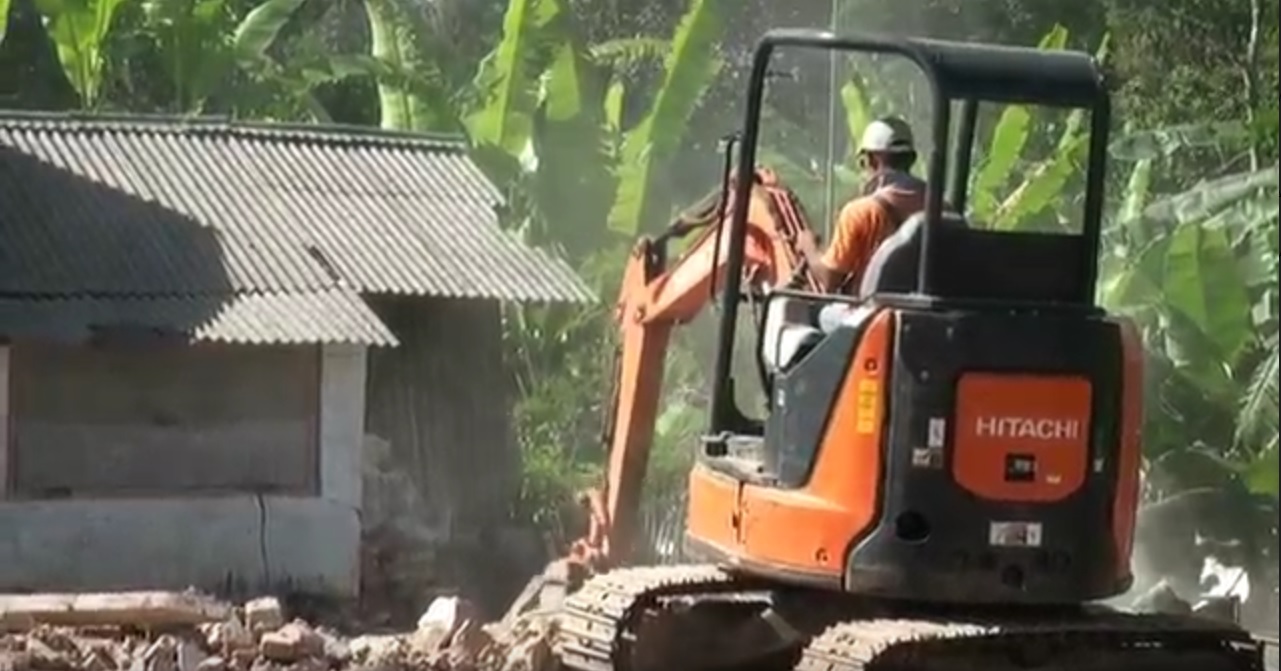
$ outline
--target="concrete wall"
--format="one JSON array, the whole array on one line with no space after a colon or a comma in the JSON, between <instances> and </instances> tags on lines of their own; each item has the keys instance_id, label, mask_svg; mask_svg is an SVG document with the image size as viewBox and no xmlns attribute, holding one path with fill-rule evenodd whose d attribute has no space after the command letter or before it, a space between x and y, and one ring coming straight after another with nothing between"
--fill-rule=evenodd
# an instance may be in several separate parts
<instances>
[{"instance_id":1,"label":"concrete wall","mask_svg":"<svg viewBox=\"0 0 1281 671\"><path fill-rule=\"evenodd\" d=\"M70 498L189 495L196 492L249 492L314 496L318 487L318 453L321 350L315 346L126 345L84 347L68 344L22 342L11 347L9 414L12 418L10 481L15 498Z\"/></svg>"},{"instance_id":2,"label":"concrete wall","mask_svg":"<svg viewBox=\"0 0 1281 671\"><path fill-rule=\"evenodd\" d=\"M360 447L363 430L366 357L364 348L337 346L324 348L319 372L319 497L225 494L178 498L111 498L52 500L16 500L10 488L14 473L7 461L9 444L0 448L0 521L0 590L86 590L154 587L179 589L191 585L209 589L252 590L281 586L346 595L355 594L359 584L360 502ZM0 346L0 390L9 390L10 350ZM8 398L0 398L0 441L11 436Z\"/></svg>"}]
</instances>

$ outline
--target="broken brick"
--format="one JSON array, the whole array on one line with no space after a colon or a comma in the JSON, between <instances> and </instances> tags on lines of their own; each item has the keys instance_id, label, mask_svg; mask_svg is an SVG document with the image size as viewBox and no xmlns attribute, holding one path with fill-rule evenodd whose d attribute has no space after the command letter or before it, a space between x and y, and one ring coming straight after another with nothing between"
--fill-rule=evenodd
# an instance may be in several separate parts
<instances>
[{"instance_id":1,"label":"broken brick","mask_svg":"<svg viewBox=\"0 0 1281 671\"><path fill-rule=\"evenodd\" d=\"M248 601L244 606L244 621L249 630L255 634L281 628L285 623L283 608L278 600L273 597L264 597Z\"/></svg>"},{"instance_id":2,"label":"broken brick","mask_svg":"<svg viewBox=\"0 0 1281 671\"><path fill-rule=\"evenodd\" d=\"M303 622L296 621L287 624L272 632L264 633L259 640L259 652L264 658L275 661L292 662L305 657L322 655L324 651L324 640Z\"/></svg>"},{"instance_id":3,"label":"broken brick","mask_svg":"<svg viewBox=\"0 0 1281 671\"><path fill-rule=\"evenodd\" d=\"M225 671L227 668L227 662L222 656L211 656L201 661L196 667L197 671Z\"/></svg>"}]
</instances>

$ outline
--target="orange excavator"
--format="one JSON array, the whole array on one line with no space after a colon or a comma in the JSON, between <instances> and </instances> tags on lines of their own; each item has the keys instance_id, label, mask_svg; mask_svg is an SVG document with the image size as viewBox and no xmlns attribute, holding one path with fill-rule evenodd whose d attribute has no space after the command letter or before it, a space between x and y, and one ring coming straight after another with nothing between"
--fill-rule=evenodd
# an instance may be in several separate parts
<instances>
[{"instance_id":1,"label":"orange excavator","mask_svg":"<svg viewBox=\"0 0 1281 671\"><path fill-rule=\"evenodd\" d=\"M727 157L725 187L661 237L639 243L625 273L617 315L622 333L606 486L592 498L592 529L555 571L567 593L557 604L557 657L564 668L592 671L792 668L807 671L1015 671L1262 671L1262 645L1234 623L1189 616L1124 613L1097 604L1128 590L1141 465L1143 350L1134 326L1094 304L1111 102L1097 64L1083 53L777 29L766 33L755 50L736 169ZM925 210L908 219L875 253L856 296L821 295L794 244L807 222L796 196L755 162L764 90L772 56L781 47L891 54L910 59L926 74L935 96ZM978 106L989 102L1080 109L1088 114L1090 136L1080 234L988 231L963 219ZM718 296L719 320L708 426L689 477L685 551L697 564L629 566L669 334ZM756 370L769 399L762 420L736 407L732 366L743 302L756 306ZM700 230L687 252L668 266L665 242Z\"/></svg>"}]
</instances>

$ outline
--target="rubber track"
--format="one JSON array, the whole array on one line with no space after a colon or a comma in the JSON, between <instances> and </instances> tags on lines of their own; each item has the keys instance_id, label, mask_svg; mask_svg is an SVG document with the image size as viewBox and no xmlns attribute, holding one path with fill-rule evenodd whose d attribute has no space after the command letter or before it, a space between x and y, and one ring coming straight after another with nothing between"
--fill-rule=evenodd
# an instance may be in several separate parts
<instances>
[{"instance_id":1,"label":"rubber track","mask_svg":"<svg viewBox=\"0 0 1281 671\"><path fill-rule=\"evenodd\" d=\"M629 666L635 626L645 611L656 606L665 598L687 595L708 596L724 595L768 589L771 583L730 573L711 565L667 565L618 569L594 576L565 600L560 622L557 652L563 667L583 671L625 671Z\"/></svg>"},{"instance_id":2,"label":"rubber track","mask_svg":"<svg viewBox=\"0 0 1281 671\"><path fill-rule=\"evenodd\" d=\"M902 665L915 669L975 668L949 665L985 651L1044 646L1122 653L1130 649L1167 649L1174 655L1190 652L1214 652L1216 661L1231 660L1231 671L1264 671L1262 648L1243 629L1206 620L1172 616L1127 614L1104 610L1071 618L1032 620L1025 619L970 621L918 619L875 619L848 621L830 627L809 642L795 671L872 671ZM711 565L677 565L619 569L594 576L564 601L556 649L563 667L580 671L628 671L639 617L666 599L680 596L735 597L746 592L769 590L772 582L731 573ZM943 666L926 666L929 660L941 662ZM1195 663L1190 671L1203 668Z\"/></svg>"},{"instance_id":3,"label":"rubber track","mask_svg":"<svg viewBox=\"0 0 1281 671\"><path fill-rule=\"evenodd\" d=\"M964 660L986 651L1034 647L1097 651L1102 659L1122 660L1126 650L1170 651L1170 670L1185 668L1193 671L1204 668L1205 661L1180 665L1178 656L1198 652L1213 655L1215 671L1226 668L1236 671L1264 671L1262 649L1245 631L1235 627L1187 617L1140 615L1103 611L1070 619L970 622L884 619L846 622L832 626L811 641L795 669L799 671L859 671L899 667L917 669L964 668ZM928 665L930 659L941 663L937 666ZM1091 667L1088 663L1080 667L1084 671Z\"/></svg>"}]
</instances>

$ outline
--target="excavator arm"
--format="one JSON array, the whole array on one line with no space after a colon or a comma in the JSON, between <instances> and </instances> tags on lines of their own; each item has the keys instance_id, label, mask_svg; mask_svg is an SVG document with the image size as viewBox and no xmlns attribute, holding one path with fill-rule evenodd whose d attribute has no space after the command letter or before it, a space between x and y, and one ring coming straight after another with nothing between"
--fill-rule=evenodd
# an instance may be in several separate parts
<instances>
[{"instance_id":1,"label":"excavator arm","mask_svg":"<svg viewBox=\"0 0 1281 671\"><path fill-rule=\"evenodd\" d=\"M723 187L675 220L658 238L643 238L634 246L624 273L615 314L620 334L609 423L605 437L609 452L604 486L585 495L590 512L589 531L571 546L569 562L590 571L611 567L626 559L634 546L641 497L661 398L665 359L673 327L692 321L715 296L717 283L724 281L729 236L723 229L730 216L725 204L734 200ZM782 284L817 291L819 286L795 243L808 224L798 198L768 169L757 169L749 205L744 270L745 295ZM696 233L697 237L676 261L666 264L666 243Z\"/></svg>"},{"instance_id":2,"label":"excavator arm","mask_svg":"<svg viewBox=\"0 0 1281 671\"><path fill-rule=\"evenodd\" d=\"M677 218L659 237L639 239L628 258L614 312L620 333L604 440L609 452L603 485L582 495L589 516L587 533L572 543L568 553L529 582L502 619L503 626L511 628L522 614L534 609L555 609L592 574L623 563L633 550L643 488L659 409L668 344L674 327L692 321L713 299L725 277L730 236L725 229L733 214L731 186L739 181L730 176L722 186ZM788 286L817 292L820 286L797 245L798 237L810 228L799 200L770 169L757 169L748 206L742 295L751 296L771 287ZM669 242L696 236L675 262L666 262Z\"/></svg>"}]
</instances>

